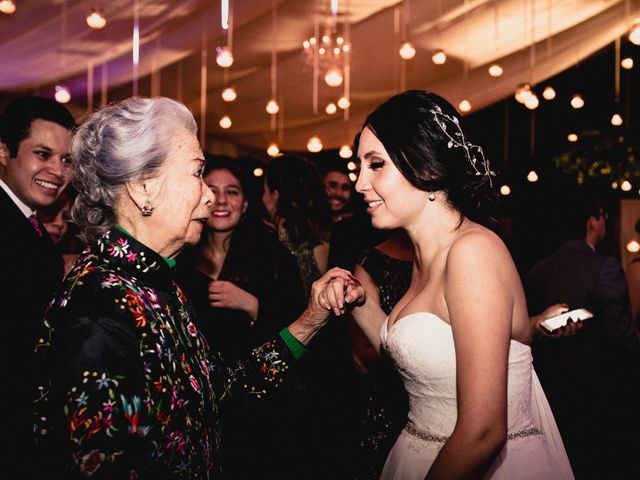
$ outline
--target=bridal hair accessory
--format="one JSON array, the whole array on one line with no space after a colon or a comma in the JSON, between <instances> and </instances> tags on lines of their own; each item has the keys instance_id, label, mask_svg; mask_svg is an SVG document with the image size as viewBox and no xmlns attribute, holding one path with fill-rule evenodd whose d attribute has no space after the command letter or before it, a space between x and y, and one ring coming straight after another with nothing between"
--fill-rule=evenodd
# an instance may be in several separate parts
<instances>
[{"instance_id":1,"label":"bridal hair accessory","mask_svg":"<svg viewBox=\"0 0 640 480\"><path fill-rule=\"evenodd\" d=\"M474 170L476 176L485 176L488 180L491 187L493 187L493 183L491 177L497 175L491 170L489 162L485 157L482 148L467 141L456 117L443 113L440 107L436 105L430 112L444 133L449 139L447 146L449 149L456 148L463 148L467 159ZM448 124L453 125L453 130L451 134L447 129Z\"/></svg>"},{"instance_id":2,"label":"bridal hair accessory","mask_svg":"<svg viewBox=\"0 0 640 480\"><path fill-rule=\"evenodd\" d=\"M140 209L142 216L147 217L152 215L154 208L148 200L144 202L144 203Z\"/></svg>"},{"instance_id":3,"label":"bridal hair accessory","mask_svg":"<svg viewBox=\"0 0 640 480\"><path fill-rule=\"evenodd\" d=\"M432 192L430 192L428 196L429 201L435 201L436 197L434 193Z\"/></svg>"}]
</instances>

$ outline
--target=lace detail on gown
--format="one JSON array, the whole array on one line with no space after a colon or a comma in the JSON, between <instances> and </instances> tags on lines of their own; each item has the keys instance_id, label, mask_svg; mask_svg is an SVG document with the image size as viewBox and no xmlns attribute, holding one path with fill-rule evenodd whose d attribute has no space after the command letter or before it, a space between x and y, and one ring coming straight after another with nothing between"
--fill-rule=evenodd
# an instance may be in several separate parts
<instances>
[{"instance_id":1,"label":"lace detail on gown","mask_svg":"<svg viewBox=\"0 0 640 480\"><path fill-rule=\"evenodd\" d=\"M457 414L455 350L451 326L435 315L427 312L417 312L399 319L389 329L385 320L381 333L381 342L402 377L409 399L410 409L408 417L411 426L436 438L450 436L456 424ZM509 354L507 393L508 397L507 423L509 432L513 434L484 478L497 479L573 479L572 473L550 409L540 408L547 402L533 371L530 347L511 339ZM418 438L404 430L389 455L381 479L423 479L444 443ZM543 434L517 435L517 432L542 430ZM546 442L551 435L552 442Z\"/></svg>"}]
</instances>

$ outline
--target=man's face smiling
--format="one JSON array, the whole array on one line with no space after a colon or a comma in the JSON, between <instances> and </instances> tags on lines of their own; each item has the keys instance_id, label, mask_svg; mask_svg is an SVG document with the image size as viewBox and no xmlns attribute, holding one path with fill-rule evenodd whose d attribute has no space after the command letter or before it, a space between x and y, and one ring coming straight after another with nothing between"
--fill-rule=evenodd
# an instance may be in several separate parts
<instances>
[{"instance_id":1,"label":"man's face smiling","mask_svg":"<svg viewBox=\"0 0 640 480\"><path fill-rule=\"evenodd\" d=\"M2 178L16 196L32 209L36 209L53 204L60 194L69 183L72 176L72 166L70 154L71 132L57 123L39 119L32 121L29 136L20 142L16 156L9 158L0 155L0 159L5 167Z\"/></svg>"},{"instance_id":2,"label":"man's face smiling","mask_svg":"<svg viewBox=\"0 0 640 480\"><path fill-rule=\"evenodd\" d=\"M334 214L339 213L346 207L351 195L351 183L349 177L344 173L336 171L329 171L324 178L325 193L329 207Z\"/></svg>"}]
</instances>

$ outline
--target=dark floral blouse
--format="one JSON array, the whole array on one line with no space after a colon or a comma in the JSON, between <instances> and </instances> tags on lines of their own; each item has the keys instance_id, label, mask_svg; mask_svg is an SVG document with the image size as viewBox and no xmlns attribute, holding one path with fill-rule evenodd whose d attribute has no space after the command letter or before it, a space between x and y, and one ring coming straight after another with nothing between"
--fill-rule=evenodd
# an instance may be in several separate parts
<instances>
[{"instance_id":1,"label":"dark floral blouse","mask_svg":"<svg viewBox=\"0 0 640 480\"><path fill-rule=\"evenodd\" d=\"M246 361L225 365L218 354L211 352L194 319L191 305L173 278L173 271L162 257L119 230L113 229L82 254L66 278L63 287L53 300L46 315L35 351L36 370L39 376L33 410L39 476L43 478L66 478L90 476L94 478L211 478L221 474L218 458L219 442L218 407L223 398L240 395L258 398L283 382L294 356L280 337L253 350Z\"/></svg>"}]
</instances>

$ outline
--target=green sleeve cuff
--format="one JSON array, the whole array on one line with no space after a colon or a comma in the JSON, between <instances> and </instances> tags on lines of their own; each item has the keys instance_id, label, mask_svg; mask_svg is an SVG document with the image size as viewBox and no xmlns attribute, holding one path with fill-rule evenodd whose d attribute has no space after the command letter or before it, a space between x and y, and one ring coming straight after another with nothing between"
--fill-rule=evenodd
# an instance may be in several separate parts
<instances>
[{"instance_id":1,"label":"green sleeve cuff","mask_svg":"<svg viewBox=\"0 0 640 480\"><path fill-rule=\"evenodd\" d=\"M292 334L286 326L279 333L280 336L293 355L295 359L300 359L307 353L308 349L298 340Z\"/></svg>"}]
</instances>

